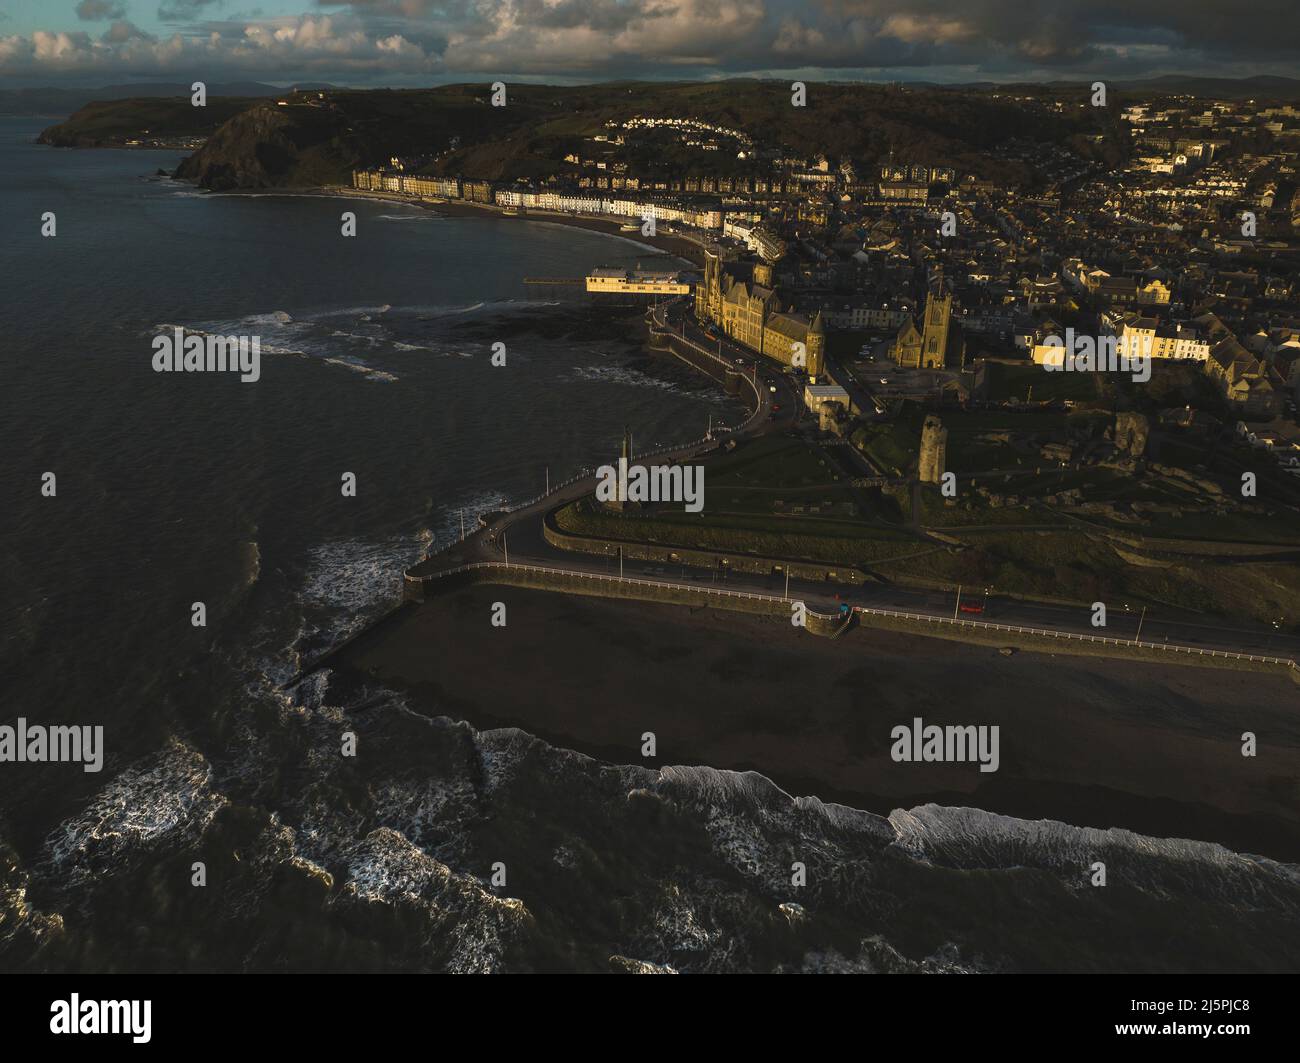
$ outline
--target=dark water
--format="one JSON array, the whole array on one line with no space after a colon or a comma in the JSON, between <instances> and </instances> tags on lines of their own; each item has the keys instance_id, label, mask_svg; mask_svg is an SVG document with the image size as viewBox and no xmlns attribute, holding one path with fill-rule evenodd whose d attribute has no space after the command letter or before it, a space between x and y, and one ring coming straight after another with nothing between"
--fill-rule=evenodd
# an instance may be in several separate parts
<instances>
[{"instance_id":1,"label":"dark water","mask_svg":"<svg viewBox=\"0 0 1300 1063\"><path fill-rule=\"evenodd\" d=\"M97 775L73 765L0 764L0 968L27 970L443 970L620 969L641 961L685 970L1294 967L1300 960L1296 869L1197 843L1168 843L933 808L886 820L811 800L792 801L753 775L609 767L511 731L485 732L417 715L380 691L333 691L325 674L286 697L276 688L300 660L387 607L405 563L458 534L459 518L522 497L613 452L625 423L645 442L694 439L709 421L742 415L710 387L641 348L634 325L520 280L646 259L646 249L602 236L523 222L443 219L406 206L307 198L206 196L149 175L178 161L170 152L58 151L30 144L40 121L0 119L0 373L5 407L0 422L0 722L103 725L107 760ZM152 372L150 339L160 325L262 336L262 378ZM1100 852L1136 870L1105 894L1077 889L1079 862ZM794 895L786 871L795 858L809 862L812 887ZM360 236L339 236L341 210L357 211ZM359 733L360 756L339 757L343 731ZM1214 931L1184 944L1180 927L1213 923ZM192 602L207 603L208 627L190 626ZM39 236L42 212L56 212L58 236ZM489 365L491 343L507 343L507 367ZM356 473L358 497L341 496L341 473ZM57 473L57 497L40 496L43 472ZM505 888L488 883L495 861L510 869ZM207 885L192 885L194 862L206 864Z\"/></svg>"}]
</instances>

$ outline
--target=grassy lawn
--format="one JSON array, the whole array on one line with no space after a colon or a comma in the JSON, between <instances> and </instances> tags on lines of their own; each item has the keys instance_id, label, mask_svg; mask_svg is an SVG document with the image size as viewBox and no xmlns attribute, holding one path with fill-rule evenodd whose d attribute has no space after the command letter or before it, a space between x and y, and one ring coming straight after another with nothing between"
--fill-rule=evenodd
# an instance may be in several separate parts
<instances>
[{"instance_id":1,"label":"grassy lawn","mask_svg":"<svg viewBox=\"0 0 1300 1063\"><path fill-rule=\"evenodd\" d=\"M918 403L904 402L895 416L886 422L864 425L855 430L850 441L877 465L893 475L903 475L914 469L919 451L921 430L925 414Z\"/></svg>"},{"instance_id":2,"label":"grassy lawn","mask_svg":"<svg viewBox=\"0 0 1300 1063\"><path fill-rule=\"evenodd\" d=\"M668 513L656 517L613 514L585 499L560 509L556 519L561 529L575 534L650 543L676 547L802 559L846 565L867 564L877 560L906 554L923 546L905 532L865 522L805 516Z\"/></svg>"},{"instance_id":3,"label":"grassy lawn","mask_svg":"<svg viewBox=\"0 0 1300 1063\"><path fill-rule=\"evenodd\" d=\"M1038 365L1028 364L1023 366L998 363L988 363L988 398L993 401L1003 401L1014 397L1022 401L1067 400L1090 403L1098 398L1096 378L1099 374L1049 371Z\"/></svg>"},{"instance_id":4,"label":"grassy lawn","mask_svg":"<svg viewBox=\"0 0 1300 1063\"><path fill-rule=\"evenodd\" d=\"M829 487L841 482L837 467L816 446L802 440L779 436L767 436L745 443L732 452L724 454L709 462L706 468L706 481L709 487L724 489L731 487L760 487L766 489L793 489Z\"/></svg>"}]
</instances>

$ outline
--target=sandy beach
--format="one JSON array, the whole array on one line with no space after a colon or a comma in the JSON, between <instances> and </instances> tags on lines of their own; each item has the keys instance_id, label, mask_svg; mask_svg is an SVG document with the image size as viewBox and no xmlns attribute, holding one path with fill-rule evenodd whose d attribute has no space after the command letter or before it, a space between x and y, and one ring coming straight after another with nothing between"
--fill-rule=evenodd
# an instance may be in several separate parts
<instances>
[{"instance_id":1,"label":"sandy beach","mask_svg":"<svg viewBox=\"0 0 1300 1063\"><path fill-rule=\"evenodd\" d=\"M337 682L374 679L405 693L417 711L469 721L474 727L518 726L549 741L616 763L691 764L762 772L793 794L812 794L880 814L929 801L1084 826L1120 827L1155 836L1196 838L1281 859L1300 859L1300 730L1296 685L1286 677L1021 652L1007 659L992 648L862 629L831 642L779 623L707 609L624 603L485 585L409 608L362 637L337 659ZM926 723L999 726L1002 762L997 773L981 774L975 764L895 763L890 756L890 729L920 716ZM508 626L494 629L487 620L494 600L508 604ZM1240 735L1249 729L1258 735L1258 757L1242 757ZM641 757L641 735L655 732L658 757Z\"/></svg>"}]
</instances>

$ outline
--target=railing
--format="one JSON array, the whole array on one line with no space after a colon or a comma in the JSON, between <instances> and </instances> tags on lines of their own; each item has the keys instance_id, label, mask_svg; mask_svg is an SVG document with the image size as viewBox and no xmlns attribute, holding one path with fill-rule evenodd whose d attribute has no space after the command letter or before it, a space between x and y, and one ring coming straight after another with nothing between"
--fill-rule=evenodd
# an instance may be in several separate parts
<instances>
[{"instance_id":1,"label":"railing","mask_svg":"<svg viewBox=\"0 0 1300 1063\"><path fill-rule=\"evenodd\" d=\"M1016 625L1010 625L864 606L853 606L851 612L989 631L995 631L1134 648L1152 649L1172 653L1279 665L1300 671L1300 664L1290 658L1110 637ZM727 590L715 587L702 587L670 581L588 572L557 567L487 561L470 563L419 577L407 577L420 582L430 581L473 570L492 569L560 575L605 583L675 589L720 597L786 604L800 599L746 591ZM822 613L808 607L808 614L827 621L840 619L841 613Z\"/></svg>"},{"instance_id":2,"label":"railing","mask_svg":"<svg viewBox=\"0 0 1300 1063\"><path fill-rule=\"evenodd\" d=\"M599 582L672 589L727 598L752 600L786 605L799 599L745 591L737 591L666 581L588 572L563 568L492 561L470 563L423 576L406 578L421 582L433 581L474 570L487 569L540 573L573 577ZM807 607L806 614L828 621L840 619L840 613L822 613Z\"/></svg>"},{"instance_id":3,"label":"railing","mask_svg":"<svg viewBox=\"0 0 1300 1063\"><path fill-rule=\"evenodd\" d=\"M855 612L971 628L1042 636L1061 639L1083 641L1111 645L1162 650L1168 652L1242 660L1283 665L1293 668L1300 668L1294 659L1164 643L1141 641L1137 639L1125 639L1081 633L1002 624L863 606L853 606Z\"/></svg>"}]
</instances>

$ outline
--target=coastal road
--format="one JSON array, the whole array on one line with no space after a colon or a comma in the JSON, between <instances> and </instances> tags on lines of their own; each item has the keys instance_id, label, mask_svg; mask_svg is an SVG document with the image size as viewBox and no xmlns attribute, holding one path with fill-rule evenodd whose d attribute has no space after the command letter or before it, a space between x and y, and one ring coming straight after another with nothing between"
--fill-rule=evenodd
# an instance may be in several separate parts
<instances>
[{"instance_id":1,"label":"coastal road","mask_svg":"<svg viewBox=\"0 0 1300 1063\"><path fill-rule=\"evenodd\" d=\"M968 605L983 605L982 615L958 614L956 591L871 582L860 586L830 580L789 579L788 590L784 576L740 573L725 568L703 569L665 562L620 559L616 552L605 556L578 554L556 548L543 537L543 519L553 505L546 505L499 529L495 538L485 538L476 560L511 561L571 572L634 577L686 588L714 587L788 597L823 613L834 613L844 601L853 606L904 611L923 617L944 617L1036 628L1054 632L1134 639L1140 630L1141 641L1300 659L1300 637L1275 631L1220 624L1194 614L1142 612L1119 601L1109 604L1106 627L1094 627L1089 605L1028 601L991 595L986 598L983 587L964 587L961 600Z\"/></svg>"},{"instance_id":2,"label":"coastal road","mask_svg":"<svg viewBox=\"0 0 1300 1063\"><path fill-rule=\"evenodd\" d=\"M789 579L788 588L783 574L749 574L730 571L724 566L706 570L665 562L634 561L617 555L595 556L558 550L542 534L547 513L593 493L597 482L594 470L517 509L488 515L485 526L448 550L413 566L411 575L431 574L473 562L508 561L574 573L628 576L686 588L713 586L791 598L825 614L836 612L842 603L869 608L898 610L924 617L953 617L957 610L956 591L901 586L882 581L856 586L829 578L821 580ZM1142 615L1122 602L1108 603L1107 626L1094 628L1090 606L1003 598L981 586L964 588L963 601L984 606L979 615L956 613L961 619L1036 628L1062 634L1099 635L1123 639L1135 638L1140 628L1143 641L1300 659L1300 636L1270 630L1224 625L1201 616L1169 610ZM729 368L740 358L754 382L759 404L744 424L734 430L654 454L657 463L690 460L714 452L726 441L794 428L803 403L798 384L779 365L725 340L713 339L697 327L681 302L657 306L648 315L653 328L673 332Z\"/></svg>"}]
</instances>

